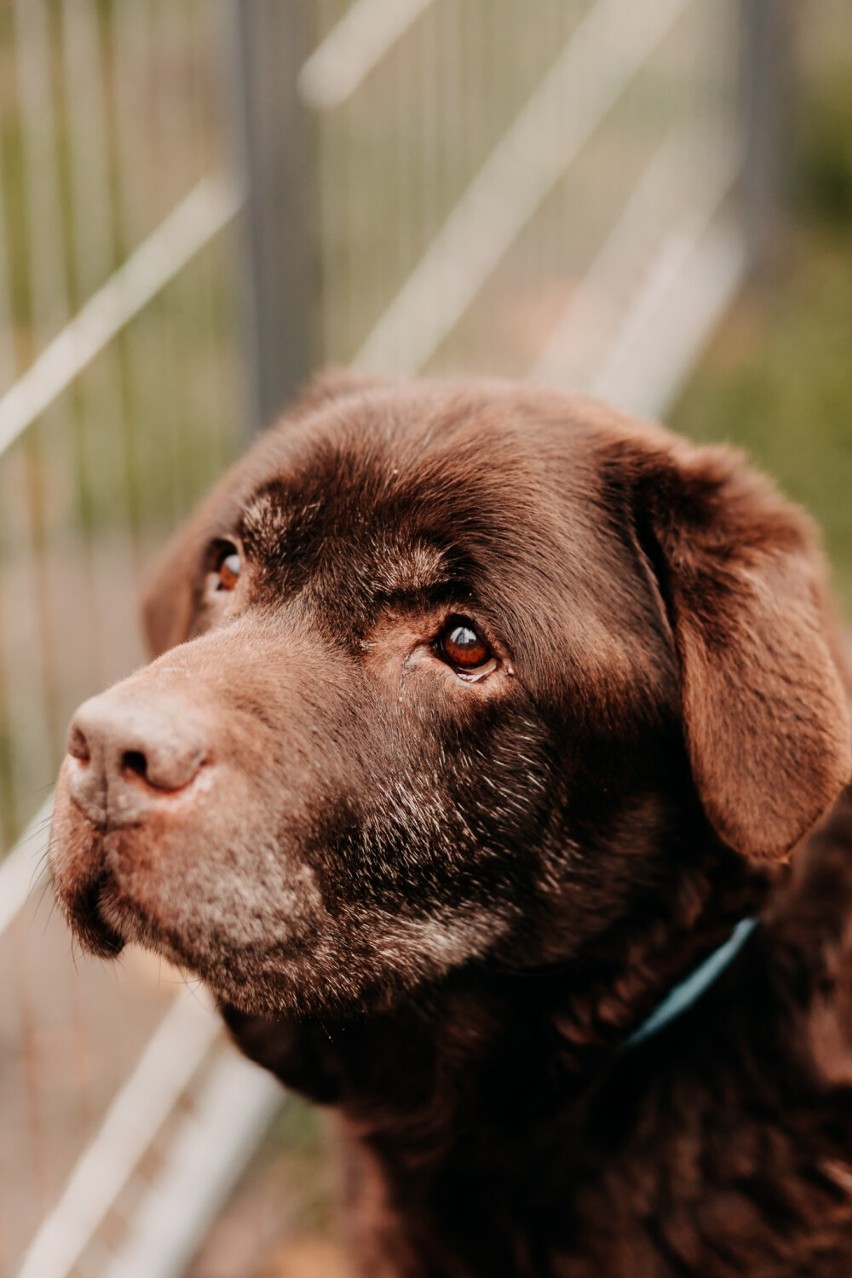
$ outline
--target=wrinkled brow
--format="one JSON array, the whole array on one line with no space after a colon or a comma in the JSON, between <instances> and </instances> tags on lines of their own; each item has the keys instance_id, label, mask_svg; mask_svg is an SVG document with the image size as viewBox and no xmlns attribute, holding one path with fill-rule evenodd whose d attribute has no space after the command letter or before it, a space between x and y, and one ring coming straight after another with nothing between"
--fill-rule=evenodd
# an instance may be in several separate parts
<instances>
[{"instance_id":1,"label":"wrinkled brow","mask_svg":"<svg viewBox=\"0 0 852 1278\"><path fill-rule=\"evenodd\" d=\"M308 512L304 507L300 510L295 503L286 505L279 498L267 490L256 494L247 501L239 517L238 530L244 540L269 549L274 548L284 537L298 515L303 518Z\"/></svg>"},{"instance_id":2,"label":"wrinkled brow","mask_svg":"<svg viewBox=\"0 0 852 1278\"><path fill-rule=\"evenodd\" d=\"M340 537L346 541L345 559L353 576L358 577L371 593L389 599L444 593L460 580L458 557L451 548L439 545L426 534L408 526L400 530L382 526L378 519L368 530L354 529L349 521L339 527L327 523L320 513L327 505L318 501L305 503L294 497L283 502L279 494L263 491L249 499L241 514L238 530L246 545L261 555L277 556L294 535L314 525L313 553L321 545L333 555L341 555Z\"/></svg>"},{"instance_id":3,"label":"wrinkled brow","mask_svg":"<svg viewBox=\"0 0 852 1278\"><path fill-rule=\"evenodd\" d=\"M373 561L374 577L373 584L377 592L390 597L432 592L450 585L455 578L445 552L435 545L415 540L403 545L377 538L374 547L375 556Z\"/></svg>"}]
</instances>

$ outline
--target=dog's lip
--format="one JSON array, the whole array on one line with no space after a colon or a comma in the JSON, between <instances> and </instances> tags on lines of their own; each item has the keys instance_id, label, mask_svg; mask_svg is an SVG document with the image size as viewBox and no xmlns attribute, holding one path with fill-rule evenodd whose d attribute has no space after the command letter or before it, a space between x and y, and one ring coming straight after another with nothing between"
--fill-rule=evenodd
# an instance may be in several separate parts
<instances>
[{"instance_id":1,"label":"dog's lip","mask_svg":"<svg viewBox=\"0 0 852 1278\"><path fill-rule=\"evenodd\" d=\"M87 951L99 957L109 958L116 957L124 948L125 940L111 923L107 921L103 908L103 898L111 883L111 876L105 871L84 887L70 907L71 922L74 931Z\"/></svg>"}]
</instances>

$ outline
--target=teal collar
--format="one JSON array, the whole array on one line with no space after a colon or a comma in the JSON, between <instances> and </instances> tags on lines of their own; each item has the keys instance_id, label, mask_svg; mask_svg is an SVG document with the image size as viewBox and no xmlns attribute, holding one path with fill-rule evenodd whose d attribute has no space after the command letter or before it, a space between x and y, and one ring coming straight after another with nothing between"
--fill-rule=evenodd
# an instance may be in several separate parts
<instances>
[{"instance_id":1,"label":"teal collar","mask_svg":"<svg viewBox=\"0 0 852 1278\"><path fill-rule=\"evenodd\" d=\"M730 964L743 947L757 925L757 918L747 918L738 923L729 939L702 962L698 968L676 986L663 1001L627 1040L623 1048L628 1049L636 1046L653 1036L693 1005Z\"/></svg>"}]
</instances>

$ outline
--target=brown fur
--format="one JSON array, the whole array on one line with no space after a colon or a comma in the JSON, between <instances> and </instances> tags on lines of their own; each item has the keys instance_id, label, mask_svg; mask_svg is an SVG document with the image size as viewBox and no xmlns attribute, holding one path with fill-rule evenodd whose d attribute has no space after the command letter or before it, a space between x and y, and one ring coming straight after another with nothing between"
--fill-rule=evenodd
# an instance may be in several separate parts
<instances>
[{"instance_id":1,"label":"brown fur","mask_svg":"<svg viewBox=\"0 0 852 1278\"><path fill-rule=\"evenodd\" d=\"M57 895L82 942L105 955L136 939L198 972L218 996L236 1041L288 1084L339 1111L355 1265L370 1278L461 1276L848 1278L852 1262L852 797L837 798L850 776L849 720L814 535L805 518L727 448L699 448L585 400L501 384L360 383L343 375L321 383L222 481L148 582L144 616L156 661L79 711L60 778L51 859ZM626 1040L676 982L751 912L762 921L734 963L690 1010L638 1048ZM485 676L467 682L442 657L436 638L449 615L472 617L495 656ZM245 564L235 591L212 590L207 547L221 537L241 543Z\"/></svg>"}]
</instances>

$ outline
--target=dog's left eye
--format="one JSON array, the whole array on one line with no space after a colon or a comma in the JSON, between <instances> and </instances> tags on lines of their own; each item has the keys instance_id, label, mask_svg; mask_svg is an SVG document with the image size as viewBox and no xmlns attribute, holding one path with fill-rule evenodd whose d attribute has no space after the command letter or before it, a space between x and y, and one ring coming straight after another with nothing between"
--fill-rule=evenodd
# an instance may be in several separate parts
<instances>
[{"instance_id":1,"label":"dog's left eye","mask_svg":"<svg viewBox=\"0 0 852 1278\"><path fill-rule=\"evenodd\" d=\"M452 616L446 622L437 639L437 650L440 656L460 674L483 674L494 665L494 656L490 646L477 629L475 621L463 616Z\"/></svg>"},{"instance_id":2,"label":"dog's left eye","mask_svg":"<svg viewBox=\"0 0 852 1278\"><path fill-rule=\"evenodd\" d=\"M242 560L239 548L231 541L220 541L215 543L211 550L208 560L208 569L210 588L216 591L233 591L238 583L242 566Z\"/></svg>"}]
</instances>

